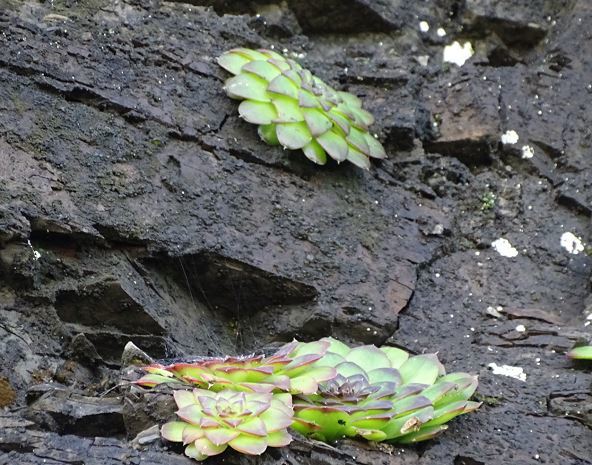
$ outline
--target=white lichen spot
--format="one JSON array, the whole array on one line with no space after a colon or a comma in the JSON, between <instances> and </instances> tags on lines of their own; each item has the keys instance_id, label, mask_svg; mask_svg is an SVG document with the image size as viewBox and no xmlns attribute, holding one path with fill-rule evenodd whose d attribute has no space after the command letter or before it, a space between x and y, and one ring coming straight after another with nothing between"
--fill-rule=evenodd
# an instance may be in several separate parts
<instances>
[{"instance_id":1,"label":"white lichen spot","mask_svg":"<svg viewBox=\"0 0 592 465\"><path fill-rule=\"evenodd\" d=\"M419 30L424 33L428 32L430 28L429 24L425 21L421 21L419 24Z\"/></svg>"},{"instance_id":2,"label":"white lichen spot","mask_svg":"<svg viewBox=\"0 0 592 465\"><path fill-rule=\"evenodd\" d=\"M519 141L519 136L516 131L512 130L507 130L501 137L501 142L504 144L515 144Z\"/></svg>"},{"instance_id":3,"label":"white lichen spot","mask_svg":"<svg viewBox=\"0 0 592 465\"><path fill-rule=\"evenodd\" d=\"M534 149L533 147L528 145L524 145L521 150L523 159L529 159L533 157L534 155Z\"/></svg>"},{"instance_id":4,"label":"white lichen spot","mask_svg":"<svg viewBox=\"0 0 592 465\"><path fill-rule=\"evenodd\" d=\"M415 58L420 65L425 67L426 66L428 65L429 57L428 55L419 55L421 56L416 56Z\"/></svg>"},{"instance_id":5,"label":"white lichen spot","mask_svg":"<svg viewBox=\"0 0 592 465\"><path fill-rule=\"evenodd\" d=\"M29 239L27 242L27 243L33 254L33 260L35 261L39 260L40 257L41 259L41 253L33 248L32 244L31 243Z\"/></svg>"},{"instance_id":6,"label":"white lichen spot","mask_svg":"<svg viewBox=\"0 0 592 465\"><path fill-rule=\"evenodd\" d=\"M463 66L466 61L474 54L473 48L470 42L465 42L462 46L458 41L454 41L453 43L444 47L443 56L443 61L456 64L458 67Z\"/></svg>"},{"instance_id":7,"label":"white lichen spot","mask_svg":"<svg viewBox=\"0 0 592 465\"><path fill-rule=\"evenodd\" d=\"M526 327L523 325L517 325L515 329L518 332L524 332L526 331Z\"/></svg>"},{"instance_id":8,"label":"white lichen spot","mask_svg":"<svg viewBox=\"0 0 592 465\"><path fill-rule=\"evenodd\" d=\"M508 240L504 238L500 238L492 242L491 246L501 255L505 257L515 257L519 254L516 248L514 248Z\"/></svg>"},{"instance_id":9,"label":"white lichen spot","mask_svg":"<svg viewBox=\"0 0 592 465\"><path fill-rule=\"evenodd\" d=\"M439 37L443 37L446 36L446 30L440 27L441 28L438 28L436 32Z\"/></svg>"},{"instance_id":10,"label":"white lichen spot","mask_svg":"<svg viewBox=\"0 0 592 465\"><path fill-rule=\"evenodd\" d=\"M526 380L526 375L522 367L511 366L507 365L498 365L495 363L491 363L487 365L493 372L494 375L498 375L510 377L525 382Z\"/></svg>"},{"instance_id":11,"label":"white lichen spot","mask_svg":"<svg viewBox=\"0 0 592 465\"><path fill-rule=\"evenodd\" d=\"M560 241L561 246L568 251L568 253L576 255L584 250L584 246L580 238L576 236L570 232L566 232L562 234Z\"/></svg>"}]
</instances>

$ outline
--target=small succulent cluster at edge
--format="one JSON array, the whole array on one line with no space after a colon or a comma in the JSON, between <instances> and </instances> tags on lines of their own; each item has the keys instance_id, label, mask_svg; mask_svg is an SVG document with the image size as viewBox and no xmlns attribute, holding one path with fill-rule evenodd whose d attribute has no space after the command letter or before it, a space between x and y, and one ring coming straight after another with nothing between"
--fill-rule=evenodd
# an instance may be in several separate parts
<instances>
[{"instance_id":1,"label":"small succulent cluster at edge","mask_svg":"<svg viewBox=\"0 0 592 465\"><path fill-rule=\"evenodd\" d=\"M143 368L146 374L136 381L137 385L148 388L163 384L170 385L177 407L177 419L162 426L160 435L167 441L183 443L187 456L200 460L222 453L229 447L244 454L259 455L269 447L287 446L293 440L288 428L315 439L328 442L348 437L408 444L430 439L447 429L446 423L457 416L478 409L480 403L469 400L477 386L477 377L466 373L447 373L435 354L412 355L398 348L367 345L353 348L331 337L308 343L294 341L283 346L271 356L258 355L231 357L204 358L191 362L166 365L154 364Z\"/></svg>"},{"instance_id":2,"label":"small succulent cluster at edge","mask_svg":"<svg viewBox=\"0 0 592 465\"><path fill-rule=\"evenodd\" d=\"M359 98L348 92L337 91L294 61L272 50L237 48L220 55L217 60L219 65L234 75L226 81L224 89L229 97L242 101L238 109L240 115L245 121L259 125L258 132L262 140L271 145L279 145L292 150L302 150L306 157L317 164L324 165L327 161L327 155L339 163L346 160L362 168L370 169L370 158L386 158L385 150L380 143L368 130L375 118L363 108Z\"/></svg>"}]
</instances>

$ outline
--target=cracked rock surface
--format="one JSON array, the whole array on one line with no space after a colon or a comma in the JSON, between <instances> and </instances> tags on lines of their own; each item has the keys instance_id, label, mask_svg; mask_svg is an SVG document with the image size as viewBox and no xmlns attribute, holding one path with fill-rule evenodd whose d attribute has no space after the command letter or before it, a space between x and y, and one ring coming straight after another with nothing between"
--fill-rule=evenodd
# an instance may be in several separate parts
<instances>
[{"instance_id":1,"label":"cracked rock surface","mask_svg":"<svg viewBox=\"0 0 592 465\"><path fill-rule=\"evenodd\" d=\"M172 413L171 403L157 393L143 397L119 388L122 350L129 340L155 359L241 353L295 339L308 340L331 335L353 343L394 344L415 353L437 352L449 370L480 374L479 399L485 403L477 412L455 420L441 437L414 447L377 446L350 441L325 446L299 437L291 446L253 458L226 453L225 464L390 464L395 465L592 464L592 368L569 362L564 355L578 340L591 340L592 196L592 7L588 1L465 0L399 1L194 0L190 1L0 0L0 355L0 464L189 464L193 462L153 437L149 427ZM332 86L357 94L377 119L373 128L390 157L364 172L349 164L315 167L304 156L262 144L253 125L245 124L221 88L227 74L215 64L215 56L235 46L275 48L295 58ZM443 62L443 47L455 41L471 43L475 53L462 67ZM513 131L519 136L515 143L501 143L501 135Z\"/></svg>"}]
</instances>

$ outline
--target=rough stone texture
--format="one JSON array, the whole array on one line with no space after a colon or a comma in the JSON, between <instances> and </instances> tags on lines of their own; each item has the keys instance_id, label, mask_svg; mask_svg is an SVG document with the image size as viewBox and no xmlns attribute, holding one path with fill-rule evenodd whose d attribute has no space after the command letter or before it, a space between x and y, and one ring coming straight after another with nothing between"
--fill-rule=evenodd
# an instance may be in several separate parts
<instances>
[{"instance_id":1,"label":"rough stone texture","mask_svg":"<svg viewBox=\"0 0 592 465\"><path fill-rule=\"evenodd\" d=\"M418 353L437 351L450 370L466 370L481 375L478 395L485 403L478 412L455 421L441 438L412 448L375 447L354 442L326 446L299 438L292 446L253 458L225 455L227 463L288 464L591 464L591 370L584 364L571 364L563 355L575 341L592 337L586 318L592 311L590 248L573 256L560 246L560 235L569 231L590 244L592 202L591 121L592 85L591 8L588 1L438 0L434 2L204 1L166 3L143 0L45 2L0 0L0 354L0 407L0 464L188 464L192 461L157 441L131 440L139 432L171 414L171 405L119 388L121 352L129 340L155 358L236 353L279 344L294 337L310 339L332 334L353 343L391 343ZM213 59L228 47L274 47L294 55L328 83L358 94L377 119L374 128L390 155L366 173L346 164L315 167L300 155L264 145L220 88L226 76ZM442 47L454 40L471 40L477 54L461 68L442 63ZM493 373L491 363L524 368L525 381ZM519 253L514 259L499 255L490 244L503 236ZM517 145L500 144L500 136L509 129L519 133ZM419 32L418 21L429 22L429 32ZM533 158L523 158L523 145L532 148Z\"/></svg>"}]
</instances>

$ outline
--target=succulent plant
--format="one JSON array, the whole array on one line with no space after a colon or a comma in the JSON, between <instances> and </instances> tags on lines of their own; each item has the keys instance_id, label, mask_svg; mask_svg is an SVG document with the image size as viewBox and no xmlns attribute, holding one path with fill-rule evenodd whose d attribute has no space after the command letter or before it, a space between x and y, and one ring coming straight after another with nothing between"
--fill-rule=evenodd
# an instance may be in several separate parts
<instances>
[{"instance_id":1,"label":"succulent plant","mask_svg":"<svg viewBox=\"0 0 592 465\"><path fill-rule=\"evenodd\" d=\"M245 48L235 48L218 57L219 65L234 75L226 81L224 88L228 96L235 99L243 100L239 107L239 115L248 122L259 125L258 133L265 142L293 150L301 149L311 161L323 165L327 160L327 154L338 162L347 160L362 168L369 169L370 165L369 157L386 158L384 149L378 140L368 132L368 128L374 121L373 116L362 108L359 98L349 93L337 91L292 60L270 50L253 50Z\"/></svg>"},{"instance_id":2,"label":"succulent plant","mask_svg":"<svg viewBox=\"0 0 592 465\"><path fill-rule=\"evenodd\" d=\"M401 349L390 347L361 346L352 349L340 342L330 338L321 340L330 344L328 351L313 365L335 367L337 374L332 380L320 383L318 393L296 396L294 401L295 421L292 428L302 433L324 441L330 441L345 437L361 436L369 440L408 443L430 439L447 428L446 423L456 416L475 410L481 403L468 401L477 387L477 378L465 373L445 374L445 369L434 354L411 356Z\"/></svg>"},{"instance_id":3,"label":"succulent plant","mask_svg":"<svg viewBox=\"0 0 592 465\"><path fill-rule=\"evenodd\" d=\"M181 421L174 421L164 424L161 429L161 436L171 442L181 442L186 445L185 454L197 460L202 460L221 453L229 447L245 454L256 455L262 454L269 447L280 447L288 445L292 439L287 429L292 423L293 412L291 395L286 393L275 394L269 393L239 392L226 390L217 393L210 391L196 388L191 391L181 390L173 392L174 398L179 410L176 412Z\"/></svg>"},{"instance_id":4,"label":"succulent plant","mask_svg":"<svg viewBox=\"0 0 592 465\"><path fill-rule=\"evenodd\" d=\"M323 356L330 345L328 341L318 341L307 343L301 343L294 341L283 346L271 356L255 355L240 357L225 357L205 358L191 363L177 363L166 366L155 364L143 368L149 373L138 380L136 384L146 387L151 387L163 383L181 383L216 391L227 389L248 392L264 392L281 391L295 393L313 393L317 391L319 382L326 381L335 377L335 368L327 366L314 366L313 364Z\"/></svg>"},{"instance_id":5,"label":"succulent plant","mask_svg":"<svg viewBox=\"0 0 592 465\"><path fill-rule=\"evenodd\" d=\"M567 354L568 357L575 360L592 360L592 345L585 345L581 346L578 346L571 349Z\"/></svg>"}]
</instances>

